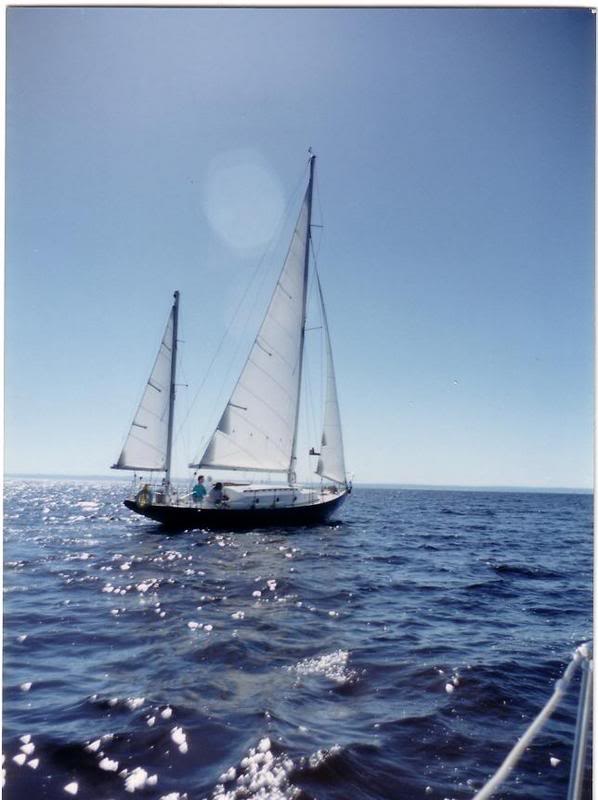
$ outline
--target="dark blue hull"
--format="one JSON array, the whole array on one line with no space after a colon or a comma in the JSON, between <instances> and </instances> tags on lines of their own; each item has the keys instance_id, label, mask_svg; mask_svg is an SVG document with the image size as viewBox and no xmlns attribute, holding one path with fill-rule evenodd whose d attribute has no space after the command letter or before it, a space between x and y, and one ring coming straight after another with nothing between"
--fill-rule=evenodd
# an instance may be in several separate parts
<instances>
[{"instance_id":1,"label":"dark blue hull","mask_svg":"<svg viewBox=\"0 0 598 800\"><path fill-rule=\"evenodd\" d=\"M250 530L255 528L308 526L320 524L329 520L332 515L342 504L346 498L347 491L328 500L317 504L293 507L250 509L236 509L227 507L211 508L197 508L156 504L139 505L133 500L124 500L125 506L135 512L155 521L172 530L197 529L220 530Z\"/></svg>"}]
</instances>

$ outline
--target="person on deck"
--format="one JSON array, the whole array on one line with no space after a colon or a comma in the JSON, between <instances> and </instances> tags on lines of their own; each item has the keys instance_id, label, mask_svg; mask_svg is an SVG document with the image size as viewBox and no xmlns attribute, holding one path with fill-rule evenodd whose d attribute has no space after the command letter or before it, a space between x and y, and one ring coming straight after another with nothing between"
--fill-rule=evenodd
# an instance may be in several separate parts
<instances>
[{"instance_id":1,"label":"person on deck","mask_svg":"<svg viewBox=\"0 0 598 800\"><path fill-rule=\"evenodd\" d=\"M151 504L153 500L153 493L149 485L146 482L137 494L135 499L138 505L143 506Z\"/></svg>"},{"instance_id":2,"label":"person on deck","mask_svg":"<svg viewBox=\"0 0 598 800\"><path fill-rule=\"evenodd\" d=\"M204 485L204 476L200 475L197 480L197 483L194 487L192 493L193 500L200 505L207 493L206 489Z\"/></svg>"},{"instance_id":3,"label":"person on deck","mask_svg":"<svg viewBox=\"0 0 598 800\"><path fill-rule=\"evenodd\" d=\"M228 496L223 493L223 485L221 482L217 482L212 488L209 493L208 498L210 502L215 505L220 505L223 501L227 501L229 499Z\"/></svg>"}]
</instances>

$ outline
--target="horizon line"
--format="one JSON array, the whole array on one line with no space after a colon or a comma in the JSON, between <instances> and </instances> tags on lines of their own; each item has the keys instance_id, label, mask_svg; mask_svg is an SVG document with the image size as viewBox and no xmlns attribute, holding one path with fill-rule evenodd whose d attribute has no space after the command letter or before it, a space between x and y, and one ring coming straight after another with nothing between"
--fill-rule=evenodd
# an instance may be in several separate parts
<instances>
[{"instance_id":1,"label":"horizon line","mask_svg":"<svg viewBox=\"0 0 598 800\"><path fill-rule=\"evenodd\" d=\"M382 488L393 488L411 490L479 491L508 492L576 493L594 494L594 487L542 486L496 485L444 484L426 484L372 481L358 481L351 484L355 487ZM119 475L99 474L45 473L4 472L4 478L36 478L93 479L112 480L118 482L129 482L132 478ZM174 481L188 481L190 478L173 477Z\"/></svg>"}]
</instances>

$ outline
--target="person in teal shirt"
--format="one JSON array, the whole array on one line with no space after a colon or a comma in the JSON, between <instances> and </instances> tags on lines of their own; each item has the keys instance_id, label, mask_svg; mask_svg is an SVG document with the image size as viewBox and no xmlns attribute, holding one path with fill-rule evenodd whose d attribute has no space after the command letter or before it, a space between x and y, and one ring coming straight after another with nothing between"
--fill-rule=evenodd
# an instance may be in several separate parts
<instances>
[{"instance_id":1,"label":"person in teal shirt","mask_svg":"<svg viewBox=\"0 0 598 800\"><path fill-rule=\"evenodd\" d=\"M192 494L194 501L198 503L202 502L207 493L206 489L204 485L204 476L200 475L197 480L197 484L194 486Z\"/></svg>"}]
</instances>

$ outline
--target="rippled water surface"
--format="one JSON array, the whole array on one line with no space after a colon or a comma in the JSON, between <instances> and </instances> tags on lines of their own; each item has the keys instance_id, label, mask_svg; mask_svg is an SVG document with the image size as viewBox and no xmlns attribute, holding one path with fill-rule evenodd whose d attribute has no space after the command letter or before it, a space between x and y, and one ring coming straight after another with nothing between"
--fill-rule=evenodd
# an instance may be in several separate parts
<instances>
[{"instance_id":1,"label":"rippled water surface","mask_svg":"<svg viewBox=\"0 0 598 800\"><path fill-rule=\"evenodd\" d=\"M576 645L591 637L592 546L592 498L588 495L490 493L356 489L334 524L309 529L220 534L197 531L171 535L122 507L123 485L108 482L11 480L5 485L4 580L4 740L5 798L137 798L347 800L472 798L550 696ZM496 797L555 800L566 797L578 683Z\"/></svg>"}]
</instances>

